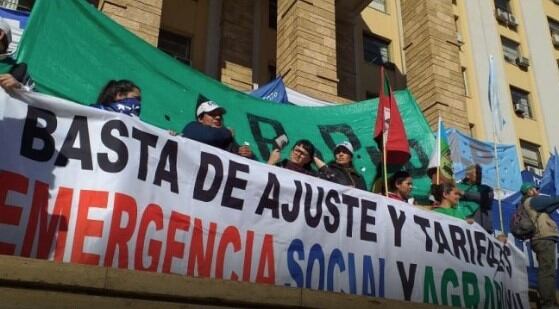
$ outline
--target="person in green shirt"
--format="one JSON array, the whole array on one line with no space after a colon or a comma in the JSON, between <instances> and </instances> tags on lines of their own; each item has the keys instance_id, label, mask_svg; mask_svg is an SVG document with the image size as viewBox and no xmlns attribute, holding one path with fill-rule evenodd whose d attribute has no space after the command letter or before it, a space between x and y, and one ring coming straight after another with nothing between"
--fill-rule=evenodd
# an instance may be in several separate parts
<instances>
[{"instance_id":1,"label":"person in green shirt","mask_svg":"<svg viewBox=\"0 0 559 309\"><path fill-rule=\"evenodd\" d=\"M464 220L466 220L470 213L461 208L457 207L461 197L461 193L456 186L454 182L443 182L440 184L433 184L431 187L431 193L437 203L433 211ZM468 220L469 223L473 222L473 220L470 221Z\"/></svg>"},{"instance_id":2,"label":"person in green shirt","mask_svg":"<svg viewBox=\"0 0 559 309\"><path fill-rule=\"evenodd\" d=\"M485 229L490 235L493 231L492 220L492 206L494 195L493 189L486 185L481 184L482 178L482 170L480 165L476 164L470 166L466 169L466 173L465 177L461 183L457 184L457 188L462 192L462 196L457 207L459 209L469 218L471 218Z\"/></svg>"}]
</instances>

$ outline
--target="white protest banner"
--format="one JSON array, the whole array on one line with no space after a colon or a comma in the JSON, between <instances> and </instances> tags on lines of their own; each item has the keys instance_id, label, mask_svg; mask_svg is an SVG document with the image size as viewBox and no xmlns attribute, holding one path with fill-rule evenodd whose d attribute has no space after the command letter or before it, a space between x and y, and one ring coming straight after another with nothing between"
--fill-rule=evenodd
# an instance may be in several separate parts
<instances>
[{"instance_id":1,"label":"white protest banner","mask_svg":"<svg viewBox=\"0 0 559 309\"><path fill-rule=\"evenodd\" d=\"M126 115L106 112L36 93L20 93L17 100L0 91L0 253L66 262L298 287L390 298L417 302L477 308L528 308L528 290L525 257L513 246L504 246L477 225L419 209L397 201L246 159L199 143L175 136Z\"/></svg>"}]
</instances>

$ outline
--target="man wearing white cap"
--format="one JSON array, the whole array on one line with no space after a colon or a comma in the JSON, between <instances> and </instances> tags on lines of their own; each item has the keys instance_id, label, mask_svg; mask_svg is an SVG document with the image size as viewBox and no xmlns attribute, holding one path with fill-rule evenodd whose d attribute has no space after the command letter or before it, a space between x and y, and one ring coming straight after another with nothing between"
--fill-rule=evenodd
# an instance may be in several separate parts
<instances>
[{"instance_id":1,"label":"man wearing white cap","mask_svg":"<svg viewBox=\"0 0 559 309\"><path fill-rule=\"evenodd\" d=\"M0 74L0 86L6 90L10 90L22 88L25 85L31 88L33 83L30 77L27 73L27 65L24 63L17 64L13 58L9 57L8 48L12 40L11 29L8 23L4 20L0 18L0 72L5 72L5 74Z\"/></svg>"},{"instance_id":2,"label":"man wearing white cap","mask_svg":"<svg viewBox=\"0 0 559 309\"><path fill-rule=\"evenodd\" d=\"M183 137L198 141L245 157L251 158L253 157L252 152L247 145L239 146L234 140L232 130L223 127L223 116L226 111L213 101L207 101L202 103L197 107L196 112L197 121L193 121L186 125L182 132Z\"/></svg>"},{"instance_id":3,"label":"man wearing white cap","mask_svg":"<svg viewBox=\"0 0 559 309\"><path fill-rule=\"evenodd\" d=\"M357 188L362 190L366 190L365 182L363 178L354 168L352 161L354 150L352 144L348 141L343 141L334 147L334 152L335 160L326 165L323 161L316 157L314 157L315 163L319 169L319 176L324 179L340 184Z\"/></svg>"}]
</instances>

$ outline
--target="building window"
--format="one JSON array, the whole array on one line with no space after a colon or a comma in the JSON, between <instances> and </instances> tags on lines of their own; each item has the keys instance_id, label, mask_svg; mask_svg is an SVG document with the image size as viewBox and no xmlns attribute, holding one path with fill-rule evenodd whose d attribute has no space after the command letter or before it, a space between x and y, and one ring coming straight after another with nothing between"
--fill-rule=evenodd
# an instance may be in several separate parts
<instances>
[{"instance_id":1,"label":"building window","mask_svg":"<svg viewBox=\"0 0 559 309\"><path fill-rule=\"evenodd\" d=\"M370 7L374 9L378 10L382 12L386 12L386 0L372 0L368 7Z\"/></svg>"},{"instance_id":2,"label":"building window","mask_svg":"<svg viewBox=\"0 0 559 309\"><path fill-rule=\"evenodd\" d=\"M269 81L275 80L277 76L276 67L277 66L272 65L268 65L268 69Z\"/></svg>"},{"instance_id":3,"label":"building window","mask_svg":"<svg viewBox=\"0 0 559 309\"><path fill-rule=\"evenodd\" d=\"M277 0L269 0L268 5L268 24L269 28L276 29L277 29Z\"/></svg>"},{"instance_id":4,"label":"building window","mask_svg":"<svg viewBox=\"0 0 559 309\"><path fill-rule=\"evenodd\" d=\"M158 48L181 62L190 65L191 63L191 38L186 36L175 33L162 29L160 29L158 41Z\"/></svg>"},{"instance_id":5,"label":"building window","mask_svg":"<svg viewBox=\"0 0 559 309\"><path fill-rule=\"evenodd\" d=\"M390 41L384 40L367 33L363 33L363 38L364 60L369 63L373 63L379 65L387 64L390 60L389 49Z\"/></svg>"},{"instance_id":6,"label":"building window","mask_svg":"<svg viewBox=\"0 0 559 309\"><path fill-rule=\"evenodd\" d=\"M500 9L506 12L511 12L511 9L509 0L495 0L494 3L495 3L495 7L496 9Z\"/></svg>"},{"instance_id":7,"label":"building window","mask_svg":"<svg viewBox=\"0 0 559 309\"><path fill-rule=\"evenodd\" d=\"M539 145L522 140L520 140L520 144L522 156L523 161L525 169L530 170L541 176L543 167L542 161L540 153L540 147Z\"/></svg>"},{"instance_id":8,"label":"building window","mask_svg":"<svg viewBox=\"0 0 559 309\"><path fill-rule=\"evenodd\" d=\"M533 114L531 108L529 98L529 93L521 89L514 87L510 87L511 95L512 99L513 109L517 115L523 118L533 118Z\"/></svg>"},{"instance_id":9,"label":"building window","mask_svg":"<svg viewBox=\"0 0 559 309\"><path fill-rule=\"evenodd\" d=\"M470 97L468 96L470 96L468 84L468 80L467 71L465 67L462 67L461 69L463 81L464 91L464 96Z\"/></svg>"},{"instance_id":10,"label":"building window","mask_svg":"<svg viewBox=\"0 0 559 309\"><path fill-rule=\"evenodd\" d=\"M552 42L555 48L559 49L559 22L550 18L548 18L549 27L551 36Z\"/></svg>"},{"instance_id":11,"label":"building window","mask_svg":"<svg viewBox=\"0 0 559 309\"><path fill-rule=\"evenodd\" d=\"M504 37L501 37L501 42L502 42L504 58L507 62L515 64L516 60L520 54L519 47L519 43L516 42Z\"/></svg>"}]
</instances>

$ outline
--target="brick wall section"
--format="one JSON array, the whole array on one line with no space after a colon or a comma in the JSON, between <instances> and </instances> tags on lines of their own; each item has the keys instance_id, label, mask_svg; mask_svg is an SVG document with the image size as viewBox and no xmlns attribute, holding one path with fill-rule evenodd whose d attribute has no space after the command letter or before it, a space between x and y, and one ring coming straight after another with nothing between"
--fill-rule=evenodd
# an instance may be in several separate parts
<instances>
[{"instance_id":1,"label":"brick wall section","mask_svg":"<svg viewBox=\"0 0 559 309\"><path fill-rule=\"evenodd\" d=\"M339 96L353 100L357 100L356 85L357 80L355 64L357 60L355 56L355 51L354 18L349 20L339 18L336 23L337 45L337 66L339 82L338 85L338 94Z\"/></svg>"},{"instance_id":2,"label":"brick wall section","mask_svg":"<svg viewBox=\"0 0 559 309\"><path fill-rule=\"evenodd\" d=\"M158 38L161 17L162 5L163 0L107 0L101 2L99 9L114 20L128 29L152 45L156 46Z\"/></svg>"},{"instance_id":3,"label":"brick wall section","mask_svg":"<svg viewBox=\"0 0 559 309\"><path fill-rule=\"evenodd\" d=\"M456 44L456 33L451 0L402 0L402 13L404 33L405 54L408 72L407 76L408 86L415 96L432 128L436 128L439 112L448 126L456 128L467 133L469 130L461 67L459 60L459 48Z\"/></svg>"},{"instance_id":4,"label":"brick wall section","mask_svg":"<svg viewBox=\"0 0 559 309\"><path fill-rule=\"evenodd\" d=\"M260 0L223 0L222 17L222 30L220 58L221 78L221 82L231 87L240 91L252 90L252 60L253 32L254 22L253 24L254 1Z\"/></svg>"},{"instance_id":5,"label":"brick wall section","mask_svg":"<svg viewBox=\"0 0 559 309\"><path fill-rule=\"evenodd\" d=\"M343 101L338 95L338 81L336 43L335 0L278 0L277 53L277 72L282 75L287 86L303 93L322 100L333 102Z\"/></svg>"}]
</instances>

